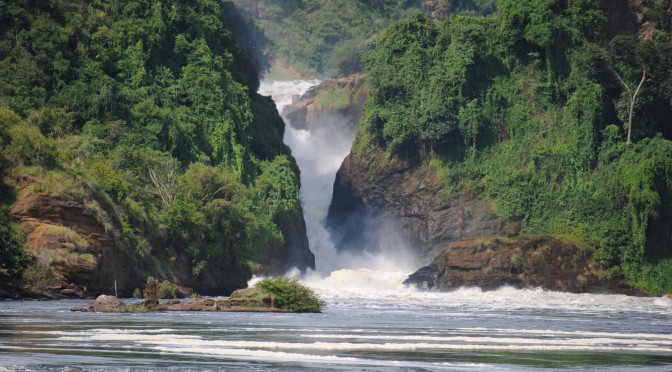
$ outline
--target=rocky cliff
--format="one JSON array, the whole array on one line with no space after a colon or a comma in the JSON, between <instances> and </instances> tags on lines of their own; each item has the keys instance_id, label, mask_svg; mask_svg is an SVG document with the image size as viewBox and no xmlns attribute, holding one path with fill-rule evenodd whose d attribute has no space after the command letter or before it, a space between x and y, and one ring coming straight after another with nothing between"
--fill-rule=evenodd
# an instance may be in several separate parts
<instances>
[{"instance_id":1,"label":"rocky cliff","mask_svg":"<svg viewBox=\"0 0 672 372\"><path fill-rule=\"evenodd\" d=\"M487 202L466 194L458 197L449 197L443 190L443 183L433 167L426 161L413 162L388 158L382 149L367 146L361 153L349 155L344 161L336 177L327 223L332 232L332 237L340 249L360 249L364 246L378 245L376 235L372 231L384 228L383 223L399 229L403 238L428 262L447 244L453 241L470 237L517 233L517 224L508 224L495 216ZM336 122L346 130L356 130L361 118L368 92L364 75L359 74L340 79L324 81L301 96L294 97L292 104L285 109L284 113L293 127L310 131L321 125Z\"/></svg>"},{"instance_id":2,"label":"rocky cliff","mask_svg":"<svg viewBox=\"0 0 672 372\"><path fill-rule=\"evenodd\" d=\"M401 235L411 247L413 247L424 261L429 261L450 242L474 237L517 233L517 223L507 223L496 216L487 202L467 194L452 198L443 191L444 185L433 166L427 161L409 161L388 158L380 148L366 148L362 153L350 154L343 163L336 177L333 193L333 199L329 209L328 222L340 247L354 247L360 245L359 237L366 236L365 231L376 226L370 226L371 216L377 216L399 228Z\"/></svg>"},{"instance_id":3,"label":"rocky cliff","mask_svg":"<svg viewBox=\"0 0 672 372\"><path fill-rule=\"evenodd\" d=\"M505 284L520 288L539 287L557 291L641 294L627 285L622 276L611 277L596 267L591 258L591 250L582 248L579 243L555 236L518 237L521 222L498 218L491 206L484 198L465 192L458 196L450 196L445 192L444 183L431 162L426 160L405 160L389 156L377 146L356 146L355 150L344 161L335 180L332 202L329 209L328 223L339 249L359 249L367 244L379 244L370 240L371 230L380 228L380 221L386 221L396 227L404 240L424 261L431 263L411 275L405 283L426 290L452 290L464 286L476 286L485 289L495 289Z\"/></svg>"},{"instance_id":4,"label":"rocky cliff","mask_svg":"<svg viewBox=\"0 0 672 372\"><path fill-rule=\"evenodd\" d=\"M132 249L124 242L119 223L113 219L95 199L77 200L66 195L51 195L35 192L31 186L24 184L18 198L12 209L13 217L20 222L27 234L30 252L43 266L47 270L51 269L55 275L51 284L52 291L65 295L81 295L104 292L113 293L116 280L119 291L129 293L142 282L141 271Z\"/></svg>"},{"instance_id":5,"label":"rocky cliff","mask_svg":"<svg viewBox=\"0 0 672 372\"><path fill-rule=\"evenodd\" d=\"M365 84L365 74L356 74L347 77L331 80L326 80L309 90L301 96L294 96L291 104L284 109L283 114L289 121L290 125L296 129L307 130L312 130L321 123L334 122L350 131L354 132L359 123L367 96L367 89Z\"/></svg>"},{"instance_id":6,"label":"rocky cliff","mask_svg":"<svg viewBox=\"0 0 672 372\"><path fill-rule=\"evenodd\" d=\"M506 95L500 106L512 116L499 116L500 103L494 103L490 112L485 111L487 98L500 93L498 84L481 91L482 77L492 53L464 66L464 79L458 89L437 91L434 87L448 87L454 82L446 77L464 60L451 49L486 44L453 42L441 57L430 63L423 59L448 39L472 31L467 27L445 28L445 37L420 39L433 47L417 53L418 38L403 44L409 28L435 30L435 24L420 18L389 28L369 55L367 67L371 96L367 104L367 126L359 130L352 153L346 159L337 175L328 221L339 248L345 249L371 243L362 237L378 226L370 222L378 218L395 226L405 240L427 262L438 260L411 278L415 283L442 290L468 285L491 288L506 284L523 287L540 286L555 290L628 292L618 278L610 279L599 273L598 266L622 276L617 265L632 259L618 251L621 240L589 239L597 228L591 227L582 234L574 227L593 217L588 225L598 226L606 218L589 208L584 214L567 213L563 224L555 223L570 199L575 197L575 189L563 194L554 185L570 186L564 179L571 173L560 169L561 159L553 157L543 160L535 155L537 150L553 152L554 141L565 145L568 119L561 115L552 123L553 111L529 109L530 123L540 124L537 118L548 116L547 122L523 136L524 126L520 107L533 107L537 97L527 97L524 89ZM620 34L633 43L659 38L667 43L666 35L648 26L657 23L669 28L664 16L670 14L664 2L651 9L625 0L612 2L595 11L604 13L603 30L595 30L595 49ZM651 289L663 281L652 277L635 284L637 270L631 270L627 282L641 289L652 283ZM535 81L534 77L516 71L506 77L516 89L520 79ZM585 250L561 237L562 233L593 244ZM470 89L478 93L458 105L454 99ZM592 193L572 208L583 209L598 194ZM532 7L517 7L514 2L507 2L507 11L533 11ZM483 22L483 35L488 34L487 29L506 17ZM496 239L497 243L482 246L474 239ZM611 200L596 200L595 207L610 206ZM598 119L596 128L602 128L613 119ZM613 221L621 221L620 206L615 209ZM545 134L545 128L557 129L557 137ZM559 235L539 237L519 237L522 230L523 235ZM608 166L592 162L591 170ZM552 109L564 113L563 102ZM617 222L612 225L619 229L630 224ZM651 254L652 261L668 256ZM648 272L664 272L662 265ZM613 74L605 73L604 80L609 82ZM618 237L631 233L625 227ZM437 73L415 73L427 69ZM668 200L663 190L661 200ZM649 251L666 251L665 247ZM508 29L516 26L502 23ZM552 256L555 263L546 260Z\"/></svg>"},{"instance_id":7,"label":"rocky cliff","mask_svg":"<svg viewBox=\"0 0 672 372\"><path fill-rule=\"evenodd\" d=\"M246 286L246 279L238 273L227 272L226 268L209 269L198 275L193 274L191 259L184 251L170 244L165 230L154 225L149 221L136 221L135 238L139 238L141 243L133 247L132 239L125 230L129 228L115 211L116 206L99 198L89 188L82 199L65 193L55 195L47 193L36 192L29 179L24 181L11 211L14 219L19 222L26 232L30 255L35 258L40 269L36 272L25 276L28 293L7 292L7 296L83 297L118 291L119 295L130 296L134 289L143 286L147 276L157 276L174 282L182 296L194 292L207 295L221 295ZM286 242L279 251L270 253L261 263L263 274L280 274L295 266L302 270L314 266L314 255L309 251L304 222L293 227L281 226ZM30 288L37 289L40 293L31 293Z\"/></svg>"}]
</instances>

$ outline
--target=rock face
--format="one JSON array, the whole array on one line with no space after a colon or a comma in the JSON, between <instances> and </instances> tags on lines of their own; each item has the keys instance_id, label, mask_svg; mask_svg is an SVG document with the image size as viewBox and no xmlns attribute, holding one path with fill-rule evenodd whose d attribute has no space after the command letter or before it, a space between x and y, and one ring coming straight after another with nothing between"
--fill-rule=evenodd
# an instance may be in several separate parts
<instances>
[{"instance_id":1,"label":"rock face","mask_svg":"<svg viewBox=\"0 0 672 372\"><path fill-rule=\"evenodd\" d=\"M620 278L608 278L598 275L599 271L591 265L590 254L572 242L553 237L542 236L538 237L504 238L477 238L450 243L434 260L431 264L420 269L409 277L404 283L423 289L444 290L452 290L464 286L476 286L486 289L495 289L504 285L510 285L518 288L539 287L550 290L572 292L619 293L638 294L623 283Z\"/></svg>"},{"instance_id":2,"label":"rock face","mask_svg":"<svg viewBox=\"0 0 672 372\"><path fill-rule=\"evenodd\" d=\"M281 250L277 252L272 252L263 260L263 264L259 269L255 269L254 274L261 276L283 275L289 270L293 268L299 269L302 273L309 269L315 270L315 259L314 254L310 251L305 220L302 218L296 220L291 223L280 223L279 227L284 237L285 243Z\"/></svg>"},{"instance_id":3,"label":"rock face","mask_svg":"<svg viewBox=\"0 0 672 372\"><path fill-rule=\"evenodd\" d=\"M183 296L195 291L204 295L223 295L246 285L247 280L244 275L236 275L218 268L207 270L197 277L193 273L191 259L184 251L168 244L166 232L145 221L140 232L147 243L142 254L136 253L123 236L121 223L115 213L113 205L105 205L91 194L87 195L81 200L69 195L50 195L34 192L30 182L25 182L11 211L13 216L26 231L31 255L55 274L54 282L38 293L1 291L0 297L44 297L48 298L91 297L103 293L117 293L130 296L134 289L143 286L147 277L159 275L176 284ZM299 226L288 226L283 229L286 245L277 257L268 258L276 271L286 272L292 264L304 270L314 266L314 255L309 251L304 222Z\"/></svg>"},{"instance_id":4,"label":"rock face","mask_svg":"<svg viewBox=\"0 0 672 372\"><path fill-rule=\"evenodd\" d=\"M365 84L365 74L356 74L344 78L333 80L327 80L309 90L301 96L293 96L292 104L283 109L283 116L289 120L289 124L296 129L311 130L321 123L325 122L325 117L331 121L336 122L354 132L359 124L367 94Z\"/></svg>"},{"instance_id":5,"label":"rock face","mask_svg":"<svg viewBox=\"0 0 672 372\"><path fill-rule=\"evenodd\" d=\"M142 280L132 250L122 242L120 235L121 230L114 219L97 204L89 204L64 196L51 196L33 192L31 187L24 187L12 209L12 213L25 229L33 255L42 263L52 268L65 282L81 287L87 287L84 291L95 292L114 292L114 283L116 279L118 288L132 290ZM66 293L69 288L63 288Z\"/></svg>"},{"instance_id":6,"label":"rock face","mask_svg":"<svg viewBox=\"0 0 672 372\"><path fill-rule=\"evenodd\" d=\"M371 224L371 216L377 216L397 227L404 240L410 244L427 263L439 252L450 242L473 237L504 234L507 230L512 234L518 233L516 224L507 224L495 216L487 202L464 195L452 198L443 192L443 183L433 167L427 162L419 162L413 163L395 159L389 160L381 149L374 148L360 154L350 154L344 161L337 174L334 186L332 202L329 209L328 224L333 233L337 246L346 247L372 243L356 241L367 235L367 230L376 229Z\"/></svg>"}]
</instances>

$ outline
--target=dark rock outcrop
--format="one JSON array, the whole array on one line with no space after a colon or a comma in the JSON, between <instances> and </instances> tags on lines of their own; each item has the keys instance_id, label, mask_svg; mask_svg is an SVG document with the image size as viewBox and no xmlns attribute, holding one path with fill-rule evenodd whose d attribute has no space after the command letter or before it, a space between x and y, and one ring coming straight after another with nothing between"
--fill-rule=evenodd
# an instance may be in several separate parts
<instances>
[{"instance_id":1,"label":"dark rock outcrop","mask_svg":"<svg viewBox=\"0 0 672 372\"><path fill-rule=\"evenodd\" d=\"M359 124L367 94L365 83L365 75L357 74L346 77L333 80L326 80L309 90L301 96L294 96L291 105L285 107L282 113L292 127L303 130L311 130L324 121L335 122L354 132Z\"/></svg>"},{"instance_id":2,"label":"dark rock outcrop","mask_svg":"<svg viewBox=\"0 0 672 372\"><path fill-rule=\"evenodd\" d=\"M302 218L291 221L294 224L286 223L280 223L279 227L284 237L284 245L279 249L267 253L266 257L260 260L253 271L254 275L261 276L274 276L283 275L293 268L297 269L303 273L308 269L315 270L315 259L314 254L310 251L305 220Z\"/></svg>"},{"instance_id":3,"label":"dark rock outcrop","mask_svg":"<svg viewBox=\"0 0 672 372\"><path fill-rule=\"evenodd\" d=\"M413 247L427 263L449 243L458 240L474 237L517 233L517 224L506 222L497 218L487 202L467 194L452 198L444 192L444 184L428 161L413 162L388 158L381 149L367 149L365 153L351 154L345 159L336 177L332 202L329 209L328 224L336 240L337 247L351 245L353 237L363 236L365 231L375 227L368 222L371 216L377 216L397 226L402 238Z\"/></svg>"},{"instance_id":4,"label":"dark rock outcrop","mask_svg":"<svg viewBox=\"0 0 672 372\"><path fill-rule=\"evenodd\" d=\"M601 274L592 264L590 253L573 242L554 237L539 236L537 237L505 238L477 238L450 243L434 260L431 264L420 269L410 276L403 284L413 285L421 289L452 290L465 286L477 286L483 289L495 289L507 284L519 288L540 287L550 290L570 292L616 293L639 294L624 283L622 278L611 278Z\"/></svg>"}]
</instances>

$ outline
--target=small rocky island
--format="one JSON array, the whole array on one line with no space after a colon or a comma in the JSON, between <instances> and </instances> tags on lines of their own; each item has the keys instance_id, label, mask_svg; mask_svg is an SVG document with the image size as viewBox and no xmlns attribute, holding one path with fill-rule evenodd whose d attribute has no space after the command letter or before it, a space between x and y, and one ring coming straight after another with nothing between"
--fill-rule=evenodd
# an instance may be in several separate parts
<instances>
[{"instance_id":1,"label":"small rocky island","mask_svg":"<svg viewBox=\"0 0 672 372\"><path fill-rule=\"evenodd\" d=\"M157 283L153 278L149 278L144 293L144 300L131 304L126 304L115 296L107 295L100 295L87 308L77 307L71 308L71 311L90 312L124 313L131 312L196 311L241 312L320 312L325 303L309 288L299 283L295 280L282 278L271 278L260 281L254 287L236 290L227 299L197 298L181 300L175 299L160 300Z\"/></svg>"}]
</instances>

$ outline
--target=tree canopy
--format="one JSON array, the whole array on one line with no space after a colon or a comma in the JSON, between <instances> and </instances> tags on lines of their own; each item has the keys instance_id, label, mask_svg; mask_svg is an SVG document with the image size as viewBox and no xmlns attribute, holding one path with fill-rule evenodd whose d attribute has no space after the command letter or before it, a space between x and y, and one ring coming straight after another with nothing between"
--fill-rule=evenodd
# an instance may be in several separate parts
<instances>
[{"instance_id":1,"label":"tree canopy","mask_svg":"<svg viewBox=\"0 0 672 372\"><path fill-rule=\"evenodd\" d=\"M419 15L391 25L376 39L374 48L363 57L372 93L366 108L365 130L356 146L381 146L393 157L430 159L444 177L447 192L455 194L462 192L476 193L490 200L500 216L521 222L523 234L554 234L572 236L591 245L597 265L611 275L624 273L633 284L649 292L672 292L672 242L669 227L672 216L672 169L669 164L672 152L672 127L669 118L672 113L672 67L672 46L669 25L660 16L670 9L651 7L643 17L658 20L648 37L634 35L640 30L607 30L607 2L544 0L527 1L499 0L497 14L491 17L453 16L439 24ZM646 70L646 78L632 107L632 145L625 144L631 97L624 85L634 91Z\"/></svg>"},{"instance_id":2,"label":"tree canopy","mask_svg":"<svg viewBox=\"0 0 672 372\"><path fill-rule=\"evenodd\" d=\"M93 0L36 2L6 1L0 3L0 131L3 174L11 185L21 175L31 174L38 184L51 177L72 181L70 191L52 183L42 188L46 193L94 197L111 202L122 225L125 243L134 247L139 260L154 249L165 249L153 243L151 229L166 229L169 244L189 256L195 278L207 272L232 285L244 286L250 274L248 263L284 246L283 233L277 223L291 219L297 225L302 219L297 172L287 147L282 142L284 127L271 100L256 93L260 66L236 41L245 38L229 28L230 8L218 0L108 1ZM15 254L18 239L3 245L3 256ZM9 263L18 270L22 266Z\"/></svg>"}]
</instances>

